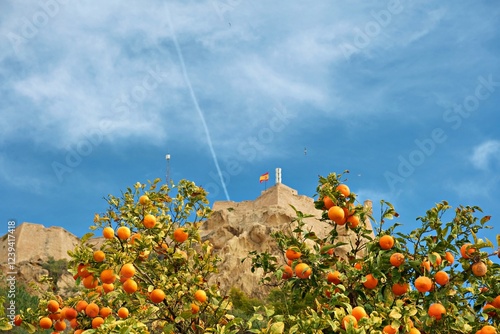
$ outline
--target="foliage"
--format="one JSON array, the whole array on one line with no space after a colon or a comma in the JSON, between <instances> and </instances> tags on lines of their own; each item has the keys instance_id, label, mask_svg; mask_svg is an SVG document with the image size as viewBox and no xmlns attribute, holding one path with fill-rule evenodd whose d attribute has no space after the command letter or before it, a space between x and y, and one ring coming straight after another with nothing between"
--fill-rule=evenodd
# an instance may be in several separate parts
<instances>
[{"instance_id":1,"label":"foliage","mask_svg":"<svg viewBox=\"0 0 500 334\"><path fill-rule=\"evenodd\" d=\"M492 241L480 237L487 226L490 216L481 216L481 208L474 206L460 206L454 209L446 202L438 203L417 220L419 225L407 234L399 231L400 222L388 226L388 221L400 217L391 203L382 201L379 221L374 219L371 206L361 204L345 184L344 174L333 173L324 178L320 176L315 206L322 211L321 220L330 227L325 236L318 236L305 221L312 217L295 209L296 218L286 227L272 234L281 255L252 251L248 257L252 262L252 270L263 269L262 283L276 288L265 303L251 298L234 288L228 297L221 295L217 285L208 285L209 277L217 272L218 258L212 252L212 245L200 237L198 228L210 214L205 190L192 182L183 180L176 185L161 185L157 179L147 185L138 183L118 197L108 196L109 209L104 213L95 215L92 230L102 232L105 238L97 246L89 240L94 233L85 234L78 246L70 253L69 271L75 275L78 291L65 300L52 291L46 292L36 306L21 311L22 328L32 333L40 331L39 320L46 316L54 320L53 329L63 321L75 329L85 329L85 333L363 333L381 334L387 332L412 333L488 333L482 326L491 325L494 329L500 325L500 266L490 259L499 253ZM68 317L74 308L77 318ZM102 313L107 307L110 315Z\"/></svg>"},{"instance_id":2,"label":"foliage","mask_svg":"<svg viewBox=\"0 0 500 334\"><path fill-rule=\"evenodd\" d=\"M70 253L69 267L81 289L78 293L63 301L60 297L49 291L40 301L38 307L22 314L24 328L34 332L41 317L48 316L57 317L46 309L50 300L59 301L60 307L76 309L79 301L98 304L99 309L109 307L112 311L100 327L92 329L93 317L87 315L85 310L78 312L75 327L89 330L85 333L105 333L125 331L131 333L165 332L188 333L223 332L226 326L232 326L233 317L227 314L232 307L227 296L221 296L217 286L209 286L207 282L210 275L216 272L218 259L212 252L211 243L201 240L198 231L199 226L210 214L205 190L191 182L183 180L177 185L160 185L158 179L147 185L138 183L118 197L110 195L107 199L110 208L102 215L96 214L91 229L99 231L111 226L114 234L97 248L105 254L105 260L97 261L94 257L95 246L89 241L93 233L88 234L81 238L80 244ZM181 227L188 235L187 240L177 240L174 232ZM159 301L153 302L151 292L156 289L163 291L164 297ZM130 315L122 320L117 314L120 307L127 307ZM206 292L207 300L197 300L194 293L199 290ZM112 279L112 291L105 292L103 280ZM125 264L130 264L135 273L120 273ZM128 227L131 236L117 233L120 227ZM145 218L149 215L154 216L154 224L146 226ZM111 279L102 274L112 272ZM133 291L136 283L137 289Z\"/></svg>"},{"instance_id":3,"label":"foliage","mask_svg":"<svg viewBox=\"0 0 500 334\"><path fill-rule=\"evenodd\" d=\"M26 286L17 282L16 286L15 297L15 307L17 312L24 312L30 308L38 306L39 299L35 294L30 293ZM9 291L5 285L1 283L0 288L0 302L3 306L0 312L0 330L8 330L12 333L27 333L27 331L21 328L16 327L12 328L7 324L10 324L10 319L5 318L5 309L6 311L8 306L7 303L11 300L6 298L9 296ZM6 281L5 277L1 274L0 279L2 283Z\"/></svg>"},{"instance_id":4,"label":"foliage","mask_svg":"<svg viewBox=\"0 0 500 334\"><path fill-rule=\"evenodd\" d=\"M291 233L280 231L272 235L284 255L291 247L302 255L297 259L287 261L292 269L299 263L305 263L313 270L309 277L302 279L295 275L285 280L283 276L284 267L287 263L285 256L280 259L266 252L250 254L253 269L260 268L264 270L263 282L278 285L283 292L299 299L310 293L315 299L315 305L281 310L283 316L274 320L279 323L287 323L286 333L332 332L339 333L381 333L387 325L406 333L413 327L427 333L470 333L479 330L485 325L499 326L500 306L486 313L483 307L500 295L500 266L489 258L498 254L492 242L476 237L480 231L488 228L489 216L477 217L481 209L475 206L460 206L453 211L447 202L438 203L423 216L418 218L420 226L409 233L396 232L399 222L387 227L387 221L399 217L392 204L381 200L381 217L378 222L374 219L370 208L356 203L356 195L352 193L345 197L339 189L343 174L332 173L326 178L320 177L317 192L316 208L323 209L322 220L330 224L331 229L327 237L319 238L304 222L305 215L297 210L297 218L290 227ZM354 228L344 221L332 221L325 206L327 196L336 205L342 208L348 217L356 215L361 223ZM343 319L357 306L361 306L368 314L351 325L342 326ZM417 291L415 282L421 275L431 279L430 291ZM485 276L479 276L473 270L474 263L485 263L487 270ZM428 314L433 303L443 304L446 314ZM399 266L391 265L390 258L395 253L402 253L405 261ZM445 272L449 278L448 282L442 285L436 283L436 272ZM399 295L392 290L393 284L408 285L408 291ZM328 274L338 270L339 280L335 282L328 281ZM465 258L461 255L462 245L471 244ZM348 231L353 236L347 239L340 236ZM377 235L373 234L370 226L378 226ZM452 218L446 222L444 217L450 214ZM345 254L341 252L341 247L348 250ZM385 245L390 239L394 244Z\"/></svg>"},{"instance_id":5,"label":"foliage","mask_svg":"<svg viewBox=\"0 0 500 334\"><path fill-rule=\"evenodd\" d=\"M255 298L251 298L242 291L234 287L229 291L229 297L231 302L233 306L233 314L246 320L250 319L255 313L255 308L260 308L258 307L264 306L264 302L259 299Z\"/></svg>"},{"instance_id":6,"label":"foliage","mask_svg":"<svg viewBox=\"0 0 500 334\"><path fill-rule=\"evenodd\" d=\"M66 259L60 259L56 260L52 257L49 257L47 261L41 264L42 268L47 270L49 273L48 275L51 280L54 292L58 294L58 288L57 288L59 280L63 274L67 272L68 262Z\"/></svg>"}]
</instances>

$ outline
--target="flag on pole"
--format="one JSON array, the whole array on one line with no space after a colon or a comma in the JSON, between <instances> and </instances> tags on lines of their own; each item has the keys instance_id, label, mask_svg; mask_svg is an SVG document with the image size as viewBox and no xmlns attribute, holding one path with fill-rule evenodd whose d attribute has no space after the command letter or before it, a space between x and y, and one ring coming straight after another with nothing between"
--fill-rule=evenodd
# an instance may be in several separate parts
<instances>
[{"instance_id":1,"label":"flag on pole","mask_svg":"<svg viewBox=\"0 0 500 334\"><path fill-rule=\"evenodd\" d=\"M269 179L269 172L267 172L261 175L259 180L260 182L261 183L265 181L268 181Z\"/></svg>"}]
</instances>

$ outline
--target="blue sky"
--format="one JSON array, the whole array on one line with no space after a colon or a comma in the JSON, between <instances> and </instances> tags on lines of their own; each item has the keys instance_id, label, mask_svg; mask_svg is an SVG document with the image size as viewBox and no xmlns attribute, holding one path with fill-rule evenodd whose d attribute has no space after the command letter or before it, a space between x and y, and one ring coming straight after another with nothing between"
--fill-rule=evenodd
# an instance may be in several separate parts
<instances>
[{"instance_id":1,"label":"blue sky","mask_svg":"<svg viewBox=\"0 0 500 334\"><path fill-rule=\"evenodd\" d=\"M453 205L479 205L491 216L495 234L499 234L500 162L500 33L500 8L496 2L374 1L316 1L310 6L302 2L229 0L149 2L115 1L74 3L61 0L0 2L0 173L2 208L0 218L6 227L9 219L64 227L79 237L88 231L94 215L107 209L103 198L135 183L166 176L166 154L170 154L171 177L177 181L185 177L207 188L210 200L252 200L265 188L259 181L260 174L270 171L272 185L276 166L283 169L283 182L305 195L314 195L318 175L350 170L348 185L362 199L373 199L377 211L380 198L394 203L406 230L417 226L415 219L442 199Z\"/></svg>"}]
</instances>

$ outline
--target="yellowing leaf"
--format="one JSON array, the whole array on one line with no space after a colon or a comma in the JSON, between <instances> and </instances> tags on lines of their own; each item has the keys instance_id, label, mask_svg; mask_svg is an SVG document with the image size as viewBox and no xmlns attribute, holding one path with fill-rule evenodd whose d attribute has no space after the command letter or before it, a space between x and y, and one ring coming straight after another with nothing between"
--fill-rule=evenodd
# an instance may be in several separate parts
<instances>
[{"instance_id":1,"label":"yellowing leaf","mask_svg":"<svg viewBox=\"0 0 500 334\"><path fill-rule=\"evenodd\" d=\"M274 323L270 328L269 333L272 334L280 334L284 332L284 323L282 322L276 322L278 323Z\"/></svg>"},{"instance_id":2,"label":"yellowing leaf","mask_svg":"<svg viewBox=\"0 0 500 334\"><path fill-rule=\"evenodd\" d=\"M390 317L394 319L400 319L402 316L399 312L398 310L394 309L390 312L389 317Z\"/></svg>"}]
</instances>

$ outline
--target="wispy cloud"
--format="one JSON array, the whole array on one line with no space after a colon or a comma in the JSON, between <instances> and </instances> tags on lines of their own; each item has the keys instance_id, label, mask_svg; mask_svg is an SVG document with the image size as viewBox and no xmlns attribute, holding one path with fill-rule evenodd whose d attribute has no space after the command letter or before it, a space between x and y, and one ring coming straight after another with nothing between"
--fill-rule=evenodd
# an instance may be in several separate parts
<instances>
[{"instance_id":1,"label":"wispy cloud","mask_svg":"<svg viewBox=\"0 0 500 334\"><path fill-rule=\"evenodd\" d=\"M474 147L472 155L470 161L475 168L482 170L489 170L492 164L500 162L500 140L488 140Z\"/></svg>"},{"instance_id":2,"label":"wispy cloud","mask_svg":"<svg viewBox=\"0 0 500 334\"><path fill-rule=\"evenodd\" d=\"M402 10L385 19L381 14L389 10L387 2L350 4L322 2L312 6L240 1L220 15L210 2L177 2L170 3L172 19L193 88L203 109L216 153L222 156L234 155L239 144L244 144L270 126L274 108L282 105L294 113L305 115L288 121L286 130L275 134L275 138L296 133L312 110L327 121L347 120L354 126L372 115L382 118L417 106L404 98L413 94L421 102L433 87L420 73L434 73L438 65L425 61L408 49L408 41L428 41L438 45L446 36L436 33L444 19L453 20L451 7L401 2ZM110 1L97 6L75 3L61 5L57 14L15 54L6 38L0 40L0 45L8 51L0 55L0 96L1 120L0 143L25 139L59 150L78 144L90 132L99 130L103 121L107 121L105 140L120 142L139 139L149 145L165 145L167 141L196 142L196 147L207 148L203 127L189 98L189 93L175 49L162 1L154 1L148 5ZM11 0L0 15L0 32L4 35L9 32L21 33L21 20L31 18L40 7L27 7ZM360 57L347 61L341 49L342 43L355 43L356 35L378 25L380 32L371 31L369 44L358 50ZM144 89L144 80L149 77L162 79L155 89ZM462 56L447 59L447 67L463 68ZM458 34L474 26L475 16L471 14L467 27L455 26ZM434 109L420 107L418 118L436 114ZM271 144L264 154L272 156L281 149Z\"/></svg>"}]
</instances>

